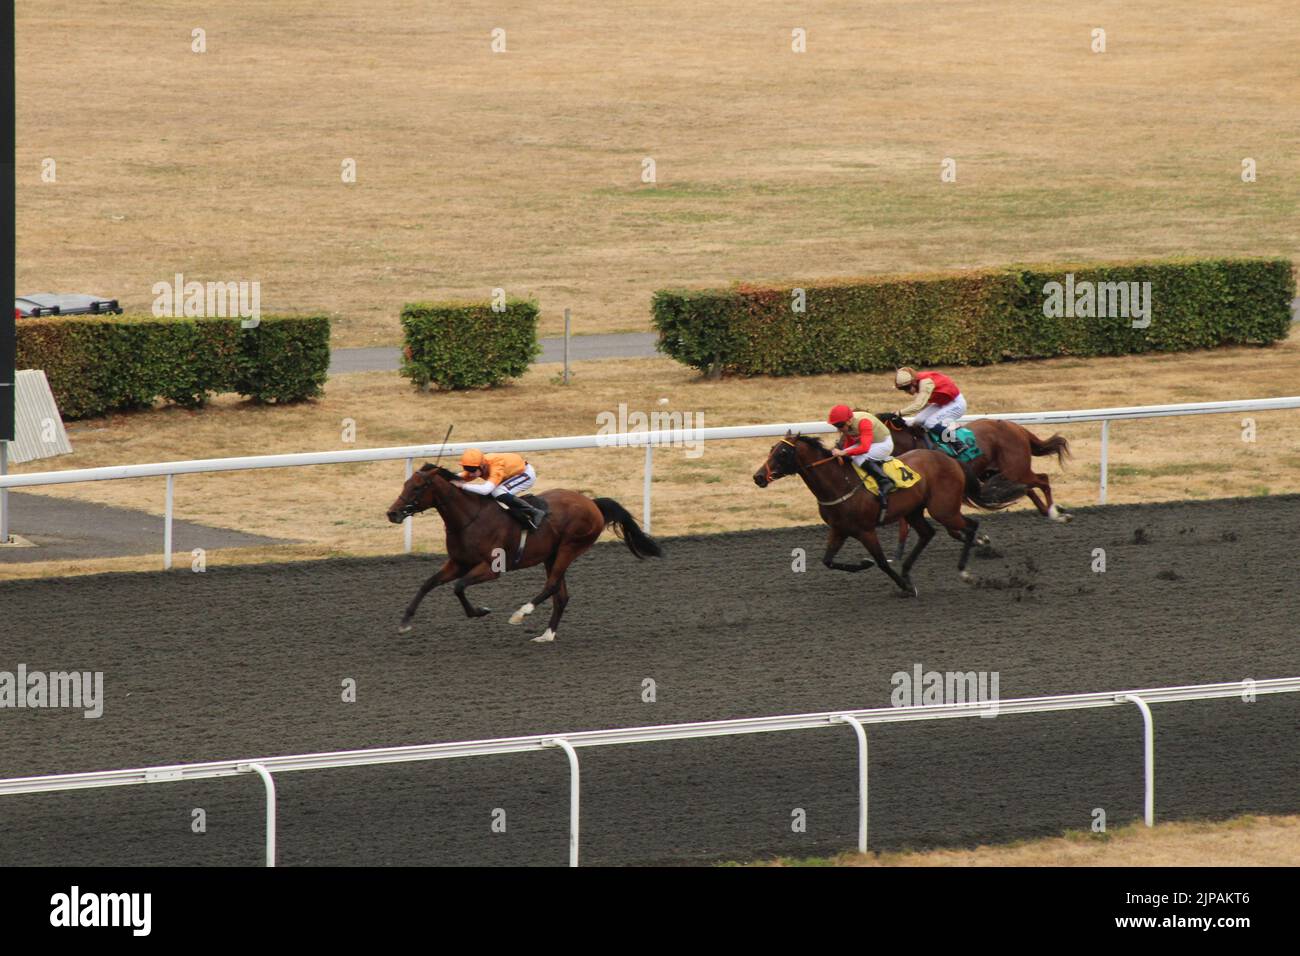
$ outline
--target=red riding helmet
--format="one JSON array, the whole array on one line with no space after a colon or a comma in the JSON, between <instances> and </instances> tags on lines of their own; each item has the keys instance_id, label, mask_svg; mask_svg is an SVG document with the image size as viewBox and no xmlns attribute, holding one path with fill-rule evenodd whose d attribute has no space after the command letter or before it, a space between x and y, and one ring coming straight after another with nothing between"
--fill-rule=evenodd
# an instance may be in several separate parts
<instances>
[{"instance_id":1,"label":"red riding helmet","mask_svg":"<svg viewBox=\"0 0 1300 956\"><path fill-rule=\"evenodd\" d=\"M835 406L831 409L827 420L829 424L838 425L852 420L853 416L853 412L849 406L844 404L840 404Z\"/></svg>"}]
</instances>

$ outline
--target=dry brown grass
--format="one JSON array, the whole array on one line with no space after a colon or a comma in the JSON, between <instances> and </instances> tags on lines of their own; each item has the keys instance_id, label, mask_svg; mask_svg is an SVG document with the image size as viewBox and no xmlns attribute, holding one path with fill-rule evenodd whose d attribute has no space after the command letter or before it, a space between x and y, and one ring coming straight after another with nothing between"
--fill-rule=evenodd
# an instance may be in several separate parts
<instances>
[{"instance_id":1,"label":"dry brown grass","mask_svg":"<svg viewBox=\"0 0 1300 956\"><path fill-rule=\"evenodd\" d=\"M630 410L693 412L708 426L820 419L830 405L842 400L879 411L898 405L889 375L707 381L667 358L580 363L569 387L556 383L556 366L537 366L512 388L460 393L418 393L394 372L333 377L319 402L285 407L254 407L227 396L201 412L172 407L75 424L71 431L74 455L18 467L16 471L437 442L452 421L457 439L491 440L595 433L598 414L626 403ZM391 462L180 476L176 482L177 518L302 541L300 548L241 550L209 555L209 561L290 559L296 555L393 553L401 548L401 529L387 523L383 514L400 490L403 465ZM1299 330L1279 346L1088 360L1061 359L953 370L976 413L1266 397L1293 391L1300 378ZM1300 492L1300 415L1288 411L1257 414L1257 442L1242 442L1241 417L1221 415L1125 423L1112 426L1110 501L1124 502ZM750 481L770 445L767 441L710 442L694 460L685 449L660 449L655 458L653 533L670 535L816 523L816 509L802 484L786 480L760 492ZM642 451L634 449L596 449L530 455L540 471L538 489L569 487L618 499L640 515ZM1064 506L1092 505L1097 497L1099 426L1065 426L1076 457L1064 471L1039 458ZM42 492L159 512L164 508L162 478L52 486ZM0 567L0 578L102 569L97 561ZM443 543L436 515L416 518L416 550L439 550ZM118 559L113 568L156 568L158 558ZM345 418L356 421L356 445L341 442Z\"/></svg>"},{"instance_id":2,"label":"dry brown grass","mask_svg":"<svg viewBox=\"0 0 1300 956\"><path fill-rule=\"evenodd\" d=\"M841 866L920 867L1014 866L1027 867L1088 866L1168 867L1300 866L1300 816L1247 816L1224 822L1160 823L1149 829L1138 823L1100 834L1073 831L1062 837L966 850L858 854L850 853L817 863ZM771 865L790 865L798 861L780 860Z\"/></svg>"},{"instance_id":3,"label":"dry brown grass","mask_svg":"<svg viewBox=\"0 0 1300 956\"><path fill-rule=\"evenodd\" d=\"M147 308L152 284L183 271L189 278L262 281L264 310L325 310L337 316L336 345L397 341L400 303L418 298L485 297L492 286L540 298L547 333L571 305L579 332L646 329L651 290L668 285L971 267L1011 262L1214 254L1295 254L1300 238L1300 128L1293 122L1300 89L1294 49L1300 9L1292 0L1110 0L1088 5L995 0L877 4L756 4L749 0L600 5L578 0L505 7L476 0L433 6L408 0L226 4L200 12L177 0L127 5L99 0L20 0L17 13L18 290L95 291ZM1247 155L1259 163L1259 182L1243 185L1239 165ZM489 31L506 27L509 53L490 53ZM958 160L958 183L940 184L941 158ZM1090 29L1108 30L1108 53L1089 52ZM793 26L808 29L808 53L789 51ZM658 161L658 184L639 183L644 156ZM190 52L192 28L207 30L208 53ZM43 158L58 161L58 183L40 182ZM357 159L357 184L340 182L340 163Z\"/></svg>"}]
</instances>

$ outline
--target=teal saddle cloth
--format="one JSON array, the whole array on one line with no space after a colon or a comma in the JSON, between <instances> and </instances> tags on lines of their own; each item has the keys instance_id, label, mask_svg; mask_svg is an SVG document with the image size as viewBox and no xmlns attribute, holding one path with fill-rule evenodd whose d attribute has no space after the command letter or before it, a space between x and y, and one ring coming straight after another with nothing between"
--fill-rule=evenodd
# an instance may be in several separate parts
<instances>
[{"instance_id":1,"label":"teal saddle cloth","mask_svg":"<svg viewBox=\"0 0 1300 956\"><path fill-rule=\"evenodd\" d=\"M962 462L969 462L979 457L981 453L973 432L968 428L961 427L955 430L955 436L966 446L966 450L959 455L946 443L935 438L934 432L926 432L938 449Z\"/></svg>"}]
</instances>

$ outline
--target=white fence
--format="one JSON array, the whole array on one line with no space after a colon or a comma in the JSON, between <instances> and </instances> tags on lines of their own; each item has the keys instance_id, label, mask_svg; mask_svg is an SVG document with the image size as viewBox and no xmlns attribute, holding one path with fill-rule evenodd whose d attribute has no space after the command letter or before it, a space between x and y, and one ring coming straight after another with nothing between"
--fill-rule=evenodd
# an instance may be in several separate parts
<instances>
[{"instance_id":1,"label":"white fence","mask_svg":"<svg viewBox=\"0 0 1300 956\"><path fill-rule=\"evenodd\" d=\"M276 801L274 773L364 766L559 749L567 755L570 769L570 826L569 866L579 865L580 773L577 748L826 728L848 724L858 740L858 850L866 853L868 843L868 743L865 725L940 719L978 717L1136 705L1142 714L1144 730L1144 819L1147 826L1154 826L1154 723L1149 704L1236 697L1252 702L1258 695L1300 692L1300 677L1226 683L951 704L882 708L681 724L298 755L32 777L0 779L0 796L198 780L254 773L262 779L266 793L266 866L276 865Z\"/></svg>"},{"instance_id":2,"label":"white fence","mask_svg":"<svg viewBox=\"0 0 1300 956\"><path fill-rule=\"evenodd\" d=\"M412 473L414 459L434 457L440 451L454 457L470 446L489 451L537 452L569 449L645 447L643 487L643 526L650 531L653 451L656 446L679 446L706 441L780 437L790 430L806 433L829 433L835 430L823 421L760 425L677 429L488 442L456 441L443 446L433 444L366 449L166 462L0 476L0 527L4 527L5 489L106 480L154 477L166 477L164 521L164 568L171 568L175 476L268 468L398 460L405 459L406 477ZM1191 415L1247 413L1300 408L1300 396L1262 399L1061 411L1003 413L964 417L962 421L984 418L1011 420L1026 425L1059 425L1101 422L1100 503L1106 503L1108 478L1110 423L1116 421ZM412 518L404 522L405 551L412 551Z\"/></svg>"}]
</instances>

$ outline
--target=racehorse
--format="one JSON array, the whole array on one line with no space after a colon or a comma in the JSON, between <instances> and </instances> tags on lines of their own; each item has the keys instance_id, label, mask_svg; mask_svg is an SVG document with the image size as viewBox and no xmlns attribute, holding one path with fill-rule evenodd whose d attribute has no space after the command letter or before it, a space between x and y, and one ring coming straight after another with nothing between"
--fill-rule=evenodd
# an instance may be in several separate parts
<instances>
[{"instance_id":1,"label":"racehorse","mask_svg":"<svg viewBox=\"0 0 1300 956\"><path fill-rule=\"evenodd\" d=\"M1010 421L994 419L976 419L964 425L974 433L981 455L968 463L976 478L983 479L994 473L1023 486L1027 495L1042 515L1054 521L1065 523L1071 521L1071 515L1062 512L1054 503L1048 474L1033 472L1031 458L1056 454L1059 465L1063 466L1070 453L1068 440L1056 433L1044 442L1022 426ZM895 413L883 413L876 416L890 429L896 454L919 448L933 448L929 438L919 426L911 425ZM1045 497L1045 502L1037 495L1039 489Z\"/></svg>"},{"instance_id":2,"label":"racehorse","mask_svg":"<svg viewBox=\"0 0 1300 956\"><path fill-rule=\"evenodd\" d=\"M911 568L936 532L925 516L926 511L963 545L957 568L963 582L975 580L965 569L980 522L961 513L962 502L990 511L1006 507L1024 494L1023 487L999 480L982 485L954 459L941 452L917 449L900 456L905 466L921 477L917 484L891 492L883 516L877 496L868 491L847 460L834 457L816 437L789 433L772 447L763 466L754 473L753 480L761 489L781 477L797 474L818 500L820 517L830 528L823 563L831 569L855 572L878 566L905 592L917 597L918 592L910 577ZM917 533L920 540L901 566L901 575L886 560L875 529L901 519ZM874 558L854 565L833 560L849 536L860 541Z\"/></svg>"},{"instance_id":3,"label":"racehorse","mask_svg":"<svg viewBox=\"0 0 1300 956\"><path fill-rule=\"evenodd\" d=\"M469 619L487 615L491 609L470 604L464 593L468 586L496 579L501 573L544 563L548 574L542 591L510 616L509 623L518 625L546 599L554 598L548 629L533 642L552 642L570 596L564 576L571 563L589 549L607 527L612 527L638 559L663 555L660 545L644 531L622 505L610 498L590 498L573 490L551 490L533 499L548 512L539 529L528 533L490 496L466 493L450 483L459 476L445 468L426 463L405 482L401 493L386 514L393 524L433 507L445 522L448 559L441 569L422 585L403 614L399 633L409 632L417 608L429 590L454 580L454 591Z\"/></svg>"}]
</instances>

